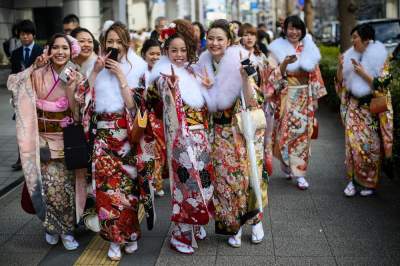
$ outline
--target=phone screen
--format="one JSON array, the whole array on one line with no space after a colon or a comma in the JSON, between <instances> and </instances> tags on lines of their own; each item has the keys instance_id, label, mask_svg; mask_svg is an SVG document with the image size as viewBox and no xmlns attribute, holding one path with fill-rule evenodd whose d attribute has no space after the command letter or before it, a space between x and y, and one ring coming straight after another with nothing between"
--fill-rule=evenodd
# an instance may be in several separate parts
<instances>
[{"instance_id":1,"label":"phone screen","mask_svg":"<svg viewBox=\"0 0 400 266\"><path fill-rule=\"evenodd\" d=\"M108 48L107 51L107 53L110 53L111 50L111 53L108 58L113 60L116 61L118 60L118 49L114 48Z\"/></svg>"}]
</instances>

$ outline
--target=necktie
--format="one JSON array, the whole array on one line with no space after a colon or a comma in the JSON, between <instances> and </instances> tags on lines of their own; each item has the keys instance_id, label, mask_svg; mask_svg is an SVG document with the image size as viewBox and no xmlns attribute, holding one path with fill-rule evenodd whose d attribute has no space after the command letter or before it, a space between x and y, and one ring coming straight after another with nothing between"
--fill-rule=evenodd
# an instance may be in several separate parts
<instances>
[{"instance_id":1,"label":"necktie","mask_svg":"<svg viewBox=\"0 0 400 266\"><path fill-rule=\"evenodd\" d=\"M27 46L26 48L24 48L25 53L24 56L23 61L25 68L27 68L29 63L29 54L30 50Z\"/></svg>"}]
</instances>

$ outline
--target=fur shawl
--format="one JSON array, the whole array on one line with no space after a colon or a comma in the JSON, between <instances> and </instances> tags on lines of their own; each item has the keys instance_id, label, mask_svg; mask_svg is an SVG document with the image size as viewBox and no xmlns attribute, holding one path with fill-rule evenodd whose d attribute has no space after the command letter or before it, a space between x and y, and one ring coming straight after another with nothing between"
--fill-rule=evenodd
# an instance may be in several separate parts
<instances>
[{"instance_id":1,"label":"fur shawl","mask_svg":"<svg viewBox=\"0 0 400 266\"><path fill-rule=\"evenodd\" d=\"M371 40L363 54L359 53L352 47L344 53L344 59L343 70L344 84L347 89L352 92L353 95L357 97L362 97L367 95L371 93L371 87L362 77L355 73L351 60L351 59L355 59L358 63L359 61L363 67L368 74L374 77L379 77L383 68L388 54L385 47L381 42L377 41L373 42Z\"/></svg>"},{"instance_id":2,"label":"fur shawl","mask_svg":"<svg viewBox=\"0 0 400 266\"><path fill-rule=\"evenodd\" d=\"M117 77L108 70L105 68L97 75L94 86L95 90L95 108L96 112L118 112L122 110L124 106L124 101L121 94L120 90L120 86ZM138 87L140 79L144 74L147 68L147 64L142 58L135 54L133 50L129 49L126 57L121 60L120 65L128 83L128 86L132 89Z\"/></svg>"},{"instance_id":3,"label":"fur shawl","mask_svg":"<svg viewBox=\"0 0 400 266\"><path fill-rule=\"evenodd\" d=\"M190 73L186 67L178 67L171 62L167 56L162 56L158 62L154 66L150 74L148 84L152 84L157 79L161 76L160 73L171 75L171 65L173 65L175 74L178 76L178 85L179 89L182 99L185 103L193 108L201 108L205 105L204 97L208 95L206 95L206 89L202 86L200 81L191 73Z\"/></svg>"},{"instance_id":4,"label":"fur shawl","mask_svg":"<svg viewBox=\"0 0 400 266\"><path fill-rule=\"evenodd\" d=\"M313 41L311 35L307 34L302 41L304 46L303 50L299 56L297 61L287 66L287 70L291 72L302 70L309 72L313 71L319 63L321 56L319 49ZM268 49L279 64L283 62L286 56L296 54L296 50L293 46L287 39L280 37L271 43L268 47Z\"/></svg>"},{"instance_id":5,"label":"fur shawl","mask_svg":"<svg viewBox=\"0 0 400 266\"><path fill-rule=\"evenodd\" d=\"M220 110L224 110L232 106L238 97L240 97L240 92L242 88L242 78L240 72L241 63L240 62L240 53L242 53L243 58L246 58L248 52L239 46L234 46L228 48L225 52L225 54L221 60L216 74L214 73L212 63L212 55L207 51L203 52L194 68L196 72L203 74L206 68L208 75L213 82L213 86L207 91L208 95L206 98L208 109L213 112Z\"/></svg>"}]
</instances>

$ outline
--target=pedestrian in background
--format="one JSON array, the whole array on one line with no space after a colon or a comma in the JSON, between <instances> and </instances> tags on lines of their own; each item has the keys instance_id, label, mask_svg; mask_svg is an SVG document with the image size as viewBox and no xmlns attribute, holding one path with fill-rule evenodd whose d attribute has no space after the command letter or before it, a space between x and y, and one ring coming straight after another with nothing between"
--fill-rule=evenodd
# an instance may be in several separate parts
<instances>
[{"instance_id":1,"label":"pedestrian in background","mask_svg":"<svg viewBox=\"0 0 400 266\"><path fill-rule=\"evenodd\" d=\"M390 98L390 93L386 90L385 85L379 78L385 76L384 66L388 54L383 44L375 39L375 32L371 25L363 24L355 27L351 32L352 47L339 57L339 63L337 73L337 82L336 89L341 101L341 114L345 129L345 161L348 183L344 191L345 196L355 196L358 191L362 197L374 194L379 182L383 156L390 157L392 152L393 136L393 113L391 102L387 100L386 108L378 113L372 112L371 101L374 97L385 95Z\"/></svg>"},{"instance_id":2,"label":"pedestrian in background","mask_svg":"<svg viewBox=\"0 0 400 266\"><path fill-rule=\"evenodd\" d=\"M157 17L154 22L155 26L154 25L155 29L151 32L150 37L150 38L156 40L160 42L161 45L162 41L162 40L160 35L162 30L166 28L168 24L168 19L165 17L159 16L161 17Z\"/></svg>"},{"instance_id":3,"label":"pedestrian in background","mask_svg":"<svg viewBox=\"0 0 400 266\"><path fill-rule=\"evenodd\" d=\"M74 29L79 27L80 25L80 21L78 17L74 14L70 14L66 16L65 16L63 20L63 32L68 35L71 34L71 33Z\"/></svg>"},{"instance_id":4,"label":"pedestrian in background","mask_svg":"<svg viewBox=\"0 0 400 266\"><path fill-rule=\"evenodd\" d=\"M12 35L10 38L3 42L3 49L7 57L10 58L13 51L21 46L21 42L19 37L18 28L18 24L16 23L17 24L13 24L12 29L11 31Z\"/></svg>"},{"instance_id":5,"label":"pedestrian in background","mask_svg":"<svg viewBox=\"0 0 400 266\"><path fill-rule=\"evenodd\" d=\"M29 20L23 20L18 24L17 28L17 32L21 45L20 47L14 50L11 54L10 63L11 61L11 74L15 74L20 72L31 66L35 62L36 58L42 54L43 50L39 45L35 44L36 28L33 22ZM19 156L16 162L11 166L13 170L18 171L22 169L20 157ZM15 121L15 114L13 118Z\"/></svg>"},{"instance_id":6,"label":"pedestrian in background","mask_svg":"<svg viewBox=\"0 0 400 266\"><path fill-rule=\"evenodd\" d=\"M206 32L203 25L199 22L193 22L192 24L194 28L194 32L195 36L198 40L198 47L197 52L199 56L203 51L207 50L206 45L206 37L205 39Z\"/></svg>"},{"instance_id":7,"label":"pedestrian in background","mask_svg":"<svg viewBox=\"0 0 400 266\"><path fill-rule=\"evenodd\" d=\"M320 51L309 35L306 35L306 28L304 22L297 16L291 16L285 19L283 26L283 37L278 38L270 44L268 48L271 52L271 56L276 60L279 65L283 87L277 90L276 107L276 123L274 133L274 155L281 161L281 168L285 174L288 180L296 179L298 189L304 190L308 188L309 184L306 177L310 154L311 138L317 133L318 125L315 116L318 106L318 99L327 94L318 64L321 58Z\"/></svg>"}]
</instances>

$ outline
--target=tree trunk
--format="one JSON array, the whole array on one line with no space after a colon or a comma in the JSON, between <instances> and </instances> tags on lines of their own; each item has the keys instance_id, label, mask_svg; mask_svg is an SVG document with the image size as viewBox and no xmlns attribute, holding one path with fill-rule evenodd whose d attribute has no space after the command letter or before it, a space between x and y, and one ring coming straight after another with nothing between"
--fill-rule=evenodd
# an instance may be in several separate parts
<instances>
[{"instance_id":1,"label":"tree trunk","mask_svg":"<svg viewBox=\"0 0 400 266\"><path fill-rule=\"evenodd\" d=\"M308 31L311 35L314 35L314 29L313 25L314 15L314 8L312 2L312 0L305 0L304 3L304 7L305 21L306 27Z\"/></svg>"},{"instance_id":2,"label":"tree trunk","mask_svg":"<svg viewBox=\"0 0 400 266\"><path fill-rule=\"evenodd\" d=\"M340 36L340 48L341 52L343 52L347 50L352 45L351 42L351 38L350 34L351 30L355 27L356 23L356 13L358 9L359 5L358 4L358 0L339 0L338 3L339 14Z\"/></svg>"}]
</instances>

